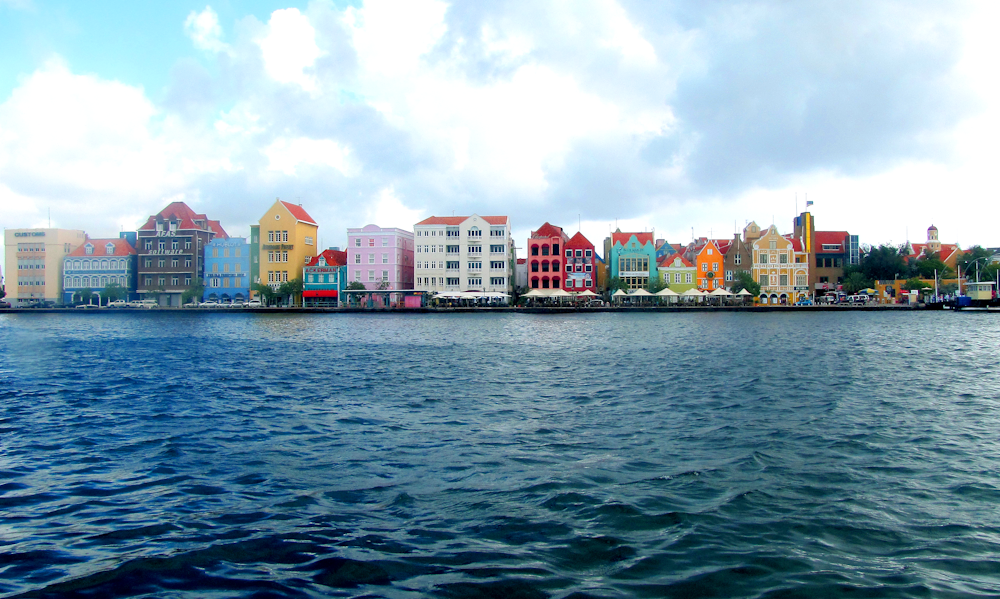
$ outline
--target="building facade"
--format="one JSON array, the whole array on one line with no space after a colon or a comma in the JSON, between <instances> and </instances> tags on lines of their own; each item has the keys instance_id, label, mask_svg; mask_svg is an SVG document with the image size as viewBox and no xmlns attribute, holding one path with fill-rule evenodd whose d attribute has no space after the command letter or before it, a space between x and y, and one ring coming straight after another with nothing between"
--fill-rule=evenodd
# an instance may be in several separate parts
<instances>
[{"instance_id":1,"label":"building facade","mask_svg":"<svg viewBox=\"0 0 1000 599\"><path fill-rule=\"evenodd\" d=\"M690 289L697 287L697 270L694 264L678 252L664 256L658 264L658 271L664 284L665 284L673 291L677 293L682 293Z\"/></svg>"},{"instance_id":2,"label":"building facade","mask_svg":"<svg viewBox=\"0 0 1000 599\"><path fill-rule=\"evenodd\" d=\"M537 231L532 231L527 241L527 256L529 288L534 289L555 289L564 287L565 279L562 252L569 238L561 227L555 226L546 222Z\"/></svg>"},{"instance_id":3,"label":"building facade","mask_svg":"<svg viewBox=\"0 0 1000 599\"><path fill-rule=\"evenodd\" d=\"M479 216L474 214L470 216L450 217L431 217L414 225L415 249L415 289L429 292L466 291L489 293L509 293L511 289L515 256L510 232L510 219L506 216Z\"/></svg>"},{"instance_id":4,"label":"building facade","mask_svg":"<svg viewBox=\"0 0 1000 599\"><path fill-rule=\"evenodd\" d=\"M694 261L697 273L698 288L704 291L710 292L725 286L723 273L724 255L715 240L707 240L697 252Z\"/></svg>"},{"instance_id":5,"label":"building facade","mask_svg":"<svg viewBox=\"0 0 1000 599\"><path fill-rule=\"evenodd\" d=\"M183 202L173 202L157 214L150 216L145 224L137 231L137 270L138 274L137 291L143 299L156 299L161 306L181 306L182 294L204 278L204 246L217 237L228 237L219 222L210 220L203 214L197 214Z\"/></svg>"},{"instance_id":6,"label":"building facade","mask_svg":"<svg viewBox=\"0 0 1000 599\"><path fill-rule=\"evenodd\" d=\"M40 302L62 303L64 296L63 286L64 280L63 272L64 258L86 241L86 234L83 230L48 229L8 229L4 231L5 251L5 301L10 303L12 307L21 307Z\"/></svg>"},{"instance_id":7,"label":"building facade","mask_svg":"<svg viewBox=\"0 0 1000 599\"><path fill-rule=\"evenodd\" d=\"M259 220L259 254L259 275L261 283L276 289L283 283L301 277L303 268L318 254L317 247L318 224L314 220L300 205L282 201L278 198L272 206Z\"/></svg>"},{"instance_id":8,"label":"building facade","mask_svg":"<svg viewBox=\"0 0 1000 599\"><path fill-rule=\"evenodd\" d=\"M396 228L384 228L371 224L361 228L348 228L347 263L347 276L349 281L363 283L366 289L409 290L414 288L414 233Z\"/></svg>"},{"instance_id":9,"label":"building facade","mask_svg":"<svg viewBox=\"0 0 1000 599\"><path fill-rule=\"evenodd\" d=\"M611 279L620 278L628 289L643 289L648 286L650 278L658 277L654 233L624 233L617 229L605 243L609 250L607 257L609 262Z\"/></svg>"},{"instance_id":10,"label":"building facade","mask_svg":"<svg viewBox=\"0 0 1000 599\"><path fill-rule=\"evenodd\" d=\"M808 275L809 267L808 255L798 239L789 239L779 234L776 227L772 225L752 246L754 256L753 271L754 279L761 285L760 302L771 304L788 304L809 297Z\"/></svg>"},{"instance_id":11,"label":"building facade","mask_svg":"<svg viewBox=\"0 0 1000 599\"><path fill-rule=\"evenodd\" d=\"M261 283L260 272L260 223L250 225L249 249L250 255L250 288L249 297L254 300L259 295L254 290L254 285Z\"/></svg>"},{"instance_id":12,"label":"building facade","mask_svg":"<svg viewBox=\"0 0 1000 599\"><path fill-rule=\"evenodd\" d=\"M243 302L250 300L251 260L250 247L247 238L239 237L224 238L218 237L209 242L205 247L205 274L203 299L222 303Z\"/></svg>"},{"instance_id":13,"label":"building facade","mask_svg":"<svg viewBox=\"0 0 1000 599\"><path fill-rule=\"evenodd\" d=\"M568 291L577 293L587 290L596 293L598 288L597 281L597 266L598 262L594 245L579 231L566 242L564 251L566 267L566 278L565 287Z\"/></svg>"},{"instance_id":14,"label":"building facade","mask_svg":"<svg viewBox=\"0 0 1000 599\"><path fill-rule=\"evenodd\" d=\"M336 248L330 248L315 256L303 269L303 307L337 307L342 305L343 292L348 284L349 274L349 252L340 251Z\"/></svg>"},{"instance_id":15,"label":"building facade","mask_svg":"<svg viewBox=\"0 0 1000 599\"><path fill-rule=\"evenodd\" d=\"M728 247L724 249L720 248L724 254L724 278L726 282L726 288L731 287L733 282L738 279L738 273L743 272L752 273L752 251L750 247L739 234L735 234L732 240L728 243Z\"/></svg>"},{"instance_id":16,"label":"building facade","mask_svg":"<svg viewBox=\"0 0 1000 599\"><path fill-rule=\"evenodd\" d=\"M137 253L133 244L136 238L134 233L122 233L118 239L88 239L64 258L63 274L63 304L71 304L75 293L87 289L99 294L111 284L119 285L125 292L125 301L137 299Z\"/></svg>"},{"instance_id":17,"label":"building facade","mask_svg":"<svg viewBox=\"0 0 1000 599\"><path fill-rule=\"evenodd\" d=\"M939 239L939 231L936 226L932 225L927 229L927 239L925 243L908 243L908 254L907 259L918 259L922 257L928 257L932 255L937 255L940 260L947 266L953 270L957 269L958 260L963 254L961 247L957 244L941 243Z\"/></svg>"}]
</instances>

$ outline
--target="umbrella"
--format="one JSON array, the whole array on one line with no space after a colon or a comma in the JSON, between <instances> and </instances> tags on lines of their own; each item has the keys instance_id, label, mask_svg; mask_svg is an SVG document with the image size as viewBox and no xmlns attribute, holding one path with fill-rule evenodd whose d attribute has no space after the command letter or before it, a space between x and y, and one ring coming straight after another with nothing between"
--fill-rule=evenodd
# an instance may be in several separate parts
<instances>
[{"instance_id":1,"label":"umbrella","mask_svg":"<svg viewBox=\"0 0 1000 599\"><path fill-rule=\"evenodd\" d=\"M709 295L716 296L729 296L734 295L724 288L720 287L712 291Z\"/></svg>"},{"instance_id":2,"label":"umbrella","mask_svg":"<svg viewBox=\"0 0 1000 599\"><path fill-rule=\"evenodd\" d=\"M692 297L697 297L703 295L698 289L694 288L690 288L679 295L685 296Z\"/></svg>"},{"instance_id":3,"label":"umbrella","mask_svg":"<svg viewBox=\"0 0 1000 599\"><path fill-rule=\"evenodd\" d=\"M655 295L660 296L678 296L679 294L671 289L669 288L664 288L664 289L656 293Z\"/></svg>"},{"instance_id":4,"label":"umbrella","mask_svg":"<svg viewBox=\"0 0 1000 599\"><path fill-rule=\"evenodd\" d=\"M644 289L638 289L634 291L633 291L631 295L634 296L652 296L653 294Z\"/></svg>"},{"instance_id":5,"label":"umbrella","mask_svg":"<svg viewBox=\"0 0 1000 599\"><path fill-rule=\"evenodd\" d=\"M613 297L620 297L628 295L624 290L620 289L613 294Z\"/></svg>"},{"instance_id":6,"label":"umbrella","mask_svg":"<svg viewBox=\"0 0 1000 599\"><path fill-rule=\"evenodd\" d=\"M548 293L540 289L532 289L521 297L547 297Z\"/></svg>"},{"instance_id":7,"label":"umbrella","mask_svg":"<svg viewBox=\"0 0 1000 599\"><path fill-rule=\"evenodd\" d=\"M550 296L557 297L568 297L572 295L570 293L561 288L556 288L549 293Z\"/></svg>"},{"instance_id":8,"label":"umbrella","mask_svg":"<svg viewBox=\"0 0 1000 599\"><path fill-rule=\"evenodd\" d=\"M588 289L586 290L577 294L577 295L583 297L596 297L599 295Z\"/></svg>"},{"instance_id":9,"label":"umbrella","mask_svg":"<svg viewBox=\"0 0 1000 599\"><path fill-rule=\"evenodd\" d=\"M746 289L744 288L739 292L735 295L746 296L752 296L753 294Z\"/></svg>"}]
</instances>

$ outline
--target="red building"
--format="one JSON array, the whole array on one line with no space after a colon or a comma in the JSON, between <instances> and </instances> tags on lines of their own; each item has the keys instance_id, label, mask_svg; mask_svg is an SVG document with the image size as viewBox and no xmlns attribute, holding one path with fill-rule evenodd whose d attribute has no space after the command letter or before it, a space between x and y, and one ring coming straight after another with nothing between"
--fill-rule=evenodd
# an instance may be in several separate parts
<instances>
[{"instance_id":1,"label":"red building","mask_svg":"<svg viewBox=\"0 0 1000 599\"><path fill-rule=\"evenodd\" d=\"M564 244L564 252L566 265L565 282L565 288L571 292L581 292L585 290L589 290L596 293L597 283L597 260L594 246L582 233L578 232Z\"/></svg>"},{"instance_id":2,"label":"red building","mask_svg":"<svg viewBox=\"0 0 1000 599\"><path fill-rule=\"evenodd\" d=\"M528 240L527 252L528 276L529 287L533 289L563 288L563 263L561 259L562 252L569 239L560 227L554 226L546 222L537 230L532 232Z\"/></svg>"}]
</instances>

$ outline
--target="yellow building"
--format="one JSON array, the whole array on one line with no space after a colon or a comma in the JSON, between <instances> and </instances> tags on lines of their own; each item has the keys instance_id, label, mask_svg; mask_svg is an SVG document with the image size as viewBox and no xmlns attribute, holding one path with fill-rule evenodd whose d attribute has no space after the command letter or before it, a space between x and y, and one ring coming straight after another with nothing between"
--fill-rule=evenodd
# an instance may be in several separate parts
<instances>
[{"instance_id":1,"label":"yellow building","mask_svg":"<svg viewBox=\"0 0 1000 599\"><path fill-rule=\"evenodd\" d=\"M86 233L81 230L57 229L48 228L44 229L5 229L5 278L6 301L16 308L43 302L63 303L63 258L86 241Z\"/></svg>"},{"instance_id":2,"label":"yellow building","mask_svg":"<svg viewBox=\"0 0 1000 599\"><path fill-rule=\"evenodd\" d=\"M261 217L259 224L259 270L260 282L276 289L283 283L302 277L303 268L317 253L318 225L302 206L279 200Z\"/></svg>"},{"instance_id":3,"label":"yellow building","mask_svg":"<svg viewBox=\"0 0 1000 599\"><path fill-rule=\"evenodd\" d=\"M752 275L760 283L760 302L772 304L789 304L808 297L808 275L809 269L808 256L799 239L789 239L779 234L773 224L761 237L752 243L753 259Z\"/></svg>"}]
</instances>

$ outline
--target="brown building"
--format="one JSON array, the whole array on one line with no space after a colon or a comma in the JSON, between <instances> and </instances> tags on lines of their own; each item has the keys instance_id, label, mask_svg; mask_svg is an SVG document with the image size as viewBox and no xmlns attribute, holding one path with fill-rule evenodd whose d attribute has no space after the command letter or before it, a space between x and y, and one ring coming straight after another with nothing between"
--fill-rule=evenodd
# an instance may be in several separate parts
<instances>
[{"instance_id":1,"label":"brown building","mask_svg":"<svg viewBox=\"0 0 1000 599\"><path fill-rule=\"evenodd\" d=\"M139 228L137 237L138 279L137 291L145 299L156 299L162 306L181 306L181 295L204 277L204 247L215 237L229 238L218 221L211 221L203 214L197 214L183 202L173 202L156 215L150 216L146 223Z\"/></svg>"},{"instance_id":2,"label":"brown building","mask_svg":"<svg viewBox=\"0 0 1000 599\"><path fill-rule=\"evenodd\" d=\"M809 291L817 297L831 291L840 290L844 278L845 268L850 265L859 263L858 237L850 235L848 231L816 231L813 216L808 212L803 212L793 221L794 229L793 237L800 240L809 258Z\"/></svg>"},{"instance_id":3,"label":"brown building","mask_svg":"<svg viewBox=\"0 0 1000 599\"><path fill-rule=\"evenodd\" d=\"M732 284L737 278L737 273L740 271L752 272L752 251L745 241L741 237L737 232L724 250L724 266L726 286L730 288Z\"/></svg>"}]
</instances>

